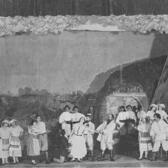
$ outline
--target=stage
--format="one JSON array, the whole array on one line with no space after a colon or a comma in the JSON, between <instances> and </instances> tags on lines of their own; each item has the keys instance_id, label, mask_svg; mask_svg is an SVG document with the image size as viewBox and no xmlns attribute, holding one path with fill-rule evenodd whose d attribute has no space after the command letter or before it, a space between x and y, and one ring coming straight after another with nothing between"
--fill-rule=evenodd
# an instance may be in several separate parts
<instances>
[{"instance_id":1,"label":"stage","mask_svg":"<svg viewBox=\"0 0 168 168\"><path fill-rule=\"evenodd\" d=\"M30 164L25 164L11 165L7 165L3 167L21 168L28 168L26 167L33 168L35 167L50 168L58 167L63 168L99 168L116 167L167 167L168 163L168 161L156 161L142 160L140 161L133 158L128 157L124 156L116 156L116 160L115 162L107 161L96 161L92 162L84 161L79 163L77 162L68 162L61 164L54 163L48 164L39 164L35 166L34 166Z\"/></svg>"}]
</instances>

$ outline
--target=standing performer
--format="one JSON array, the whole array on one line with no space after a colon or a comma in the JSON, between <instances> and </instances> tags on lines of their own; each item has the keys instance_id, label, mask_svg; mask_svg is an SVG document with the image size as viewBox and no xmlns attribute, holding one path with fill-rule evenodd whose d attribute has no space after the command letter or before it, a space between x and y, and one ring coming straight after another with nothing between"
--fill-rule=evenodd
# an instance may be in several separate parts
<instances>
[{"instance_id":1,"label":"standing performer","mask_svg":"<svg viewBox=\"0 0 168 168\"><path fill-rule=\"evenodd\" d=\"M139 132L139 147L140 155L139 160L142 160L143 159L143 155L145 152L145 157L147 160L148 156L148 154L151 150L152 152L152 146L150 134L151 125L150 123L150 119L146 118L144 120L143 118L138 126L138 128L137 128Z\"/></svg>"},{"instance_id":2,"label":"standing performer","mask_svg":"<svg viewBox=\"0 0 168 168\"><path fill-rule=\"evenodd\" d=\"M94 123L91 122L91 118L92 114L90 113L88 113L86 117L86 121L85 124L86 128L85 135L86 144L88 152L87 153L88 157L92 156L91 157L92 161L93 159L93 146L94 148L93 136L95 131L95 127Z\"/></svg>"},{"instance_id":3,"label":"standing performer","mask_svg":"<svg viewBox=\"0 0 168 168\"><path fill-rule=\"evenodd\" d=\"M1 156L2 160L2 164L8 164L9 150L9 144L10 134L10 130L8 126L9 125L9 121L8 120L4 120L2 123L2 127L0 129L0 137L2 141L2 151Z\"/></svg>"},{"instance_id":4,"label":"standing performer","mask_svg":"<svg viewBox=\"0 0 168 168\"><path fill-rule=\"evenodd\" d=\"M79 122L74 128L73 126L72 134L70 139L71 145L71 151L72 161L81 161L81 159L85 157L87 153L86 144L86 143L85 139L84 134L86 127L84 125L85 118L83 117L82 116L79 120Z\"/></svg>"},{"instance_id":5,"label":"standing performer","mask_svg":"<svg viewBox=\"0 0 168 168\"><path fill-rule=\"evenodd\" d=\"M119 109L119 113L116 119L116 124L121 128L124 124L124 123L120 121L125 120L127 119L127 115L125 109L125 107L124 106L120 106Z\"/></svg>"},{"instance_id":6,"label":"standing performer","mask_svg":"<svg viewBox=\"0 0 168 168\"><path fill-rule=\"evenodd\" d=\"M148 112L147 113L148 118L149 117L151 122L155 121L154 120L154 114L155 114L157 109L157 105L155 104L151 104Z\"/></svg>"},{"instance_id":7,"label":"standing performer","mask_svg":"<svg viewBox=\"0 0 168 168\"><path fill-rule=\"evenodd\" d=\"M71 114L72 130L74 126L75 127L79 122L82 117L85 118L85 117L81 112L80 114L78 106L74 106Z\"/></svg>"},{"instance_id":8,"label":"standing performer","mask_svg":"<svg viewBox=\"0 0 168 168\"><path fill-rule=\"evenodd\" d=\"M156 112L156 113L160 114L162 120L166 121L167 122L168 121L167 117L168 117L167 113L165 111L165 105L163 104L158 104L158 108Z\"/></svg>"},{"instance_id":9,"label":"standing performer","mask_svg":"<svg viewBox=\"0 0 168 168\"><path fill-rule=\"evenodd\" d=\"M28 155L31 159L32 164L35 164L33 165L37 164L37 157L41 156L40 155L40 146L39 141L37 136L38 136L37 122L35 121L36 120L32 121L28 127L28 132L29 136L28 134L27 145L27 153Z\"/></svg>"},{"instance_id":10,"label":"standing performer","mask_svg":"<svg viewBox=\"0 0 168 168\"><path fill-rule=\"evenodd\" d=\"M140 105L138 108L138 110L137 117L139 121L139 122L144 121L144 120L147 116L147 112L144 111Z\"/></svg>"},{"instance_id":11,"label":"standing performer","mask_svg":"<svg viewBox=\"0 0 168 168\"><path fill-rule=\"evenodd\" d=\"M49 163L48 148L48 138L46 126L45 122L42 121L40 116L37 116L37 121L38 137L40 145L40 146L41 155L39 156L43 157L44 155L47 164Z\"/></svg>"},{"instance_id":12,"label":"standing performer","mask_svg":"<svg viewBox=\"0 0 168 168\"><path fill-rule=\"evenodd\" d=\"M60 125L61 123L62 128L65 132L65 135L67 138L68 139L71 133L71 118L72 116L71 115L70 108L67 104L64 108L64 112L60 115L59 120Z\"/></svg>"},{"instance_id":13,"label":"standing performer","mask_svg":"<svg viewBox=\"0 0 168 168\"><path fill-rule=\"evenodd\" d=\"M155 115L154 113L154 118L155 120L152 125L151 128L150 134L154 143L153 148L153 156L152 160L156 160L156 155L159 150L161 145L162 145L163 150L166 152L168 151L168 146L166 140L166 136L167 132L168 124L166 124L162 119L161 121L161 117L160 114L156 113Z\"/></svg>"},{"instance_id":14,"label":"standing performer","mask_svg":"<svg viewBox=\"0 0 168 168\"><path fill-rule=\"evenodd\" d=\"M137 119L135 113L134 111L133 113L132 106L131 105L127 105L126 107L126 111L127 119L131 119L135 121L136 124Z\"/></svg>"},{"instance_id":15,"label":"standing performer","mask_svg":"<svg viewBox=\"0 0 168 168\"><path fill-rule=\"evenodd\" d=\"M110 153L110 160L113 161L114 161L113 150L114 141L113 139L113 135L116 131L116 124L114 120L114 117L111 113L108 117L108 120L103 122L96 130L97 134L98 132L99 134L97 138L97 139L100 143L100 147L102 152L102 156L103 160L105 156L105 150L108 149Z\"/></svg>"},{"instance_id":16,"label":"standing performer","mask_svg":"<svg viewBox=\"0 0 168 168\"><path fill-rule=\"evenodd\" d=\"M22 157L22 153L21 144L20 138L23 134L23 130L20 126L16 124L16 119L15 121L14 119L10 121L11 126L10 129L10 135L11 133L10 141L9 156L13 158L13 163L18 163L19 161L19 157Z\"/></svg>"}]
</instances>

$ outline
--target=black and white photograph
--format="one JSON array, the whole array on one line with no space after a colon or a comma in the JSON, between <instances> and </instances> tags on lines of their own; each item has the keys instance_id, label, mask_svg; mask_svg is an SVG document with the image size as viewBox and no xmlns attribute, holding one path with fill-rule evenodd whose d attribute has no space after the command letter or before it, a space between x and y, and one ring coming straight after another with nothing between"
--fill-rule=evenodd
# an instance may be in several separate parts
<instances>
[{"instance_id":1,"label":"black and white photograph","mask_svg":"<svg viewBox=\"0 0 168 168\"><path fill-rule=\"evenodd\" d=\"M168 0L0 0L0 167L19 168L94 168L139 167L143 168L154 167L168 167L168 161Z\"/></svg>"}]
</instances>

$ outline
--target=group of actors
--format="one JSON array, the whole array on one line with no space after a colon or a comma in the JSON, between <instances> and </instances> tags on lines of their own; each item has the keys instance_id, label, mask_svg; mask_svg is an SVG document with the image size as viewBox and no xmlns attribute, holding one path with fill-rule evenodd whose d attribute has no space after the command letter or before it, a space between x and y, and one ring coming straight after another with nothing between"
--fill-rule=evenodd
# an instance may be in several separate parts
<instances>
[{"instance_id":1,"label":"group of actors","mask_svg":"<svg viewBox=\"0 0 168 168\"><path fill-rule=\"evenodd\" d=\"M114 162L114 154L115 156L114 147L116 144L115 135L118 134L127 121L132 123L133 127L138 131L139 139L138 137L139 149L139 160L144 158L148 158L150 151L152 154L151 160L157 160L157 154L161 148L165 152L167 161L168 157L168 116L165 110L165 104L151 104L148 111L143 111L141 107L137 112L131 105L123 106L119 106L118 115L108 114L107 118L103 119L102 123L96 128L94 123L92 120L92 115L94 114L88 113L85 115L79 112L79 108L75 106L71 109L67 104L64 108L64 110L59 117L59 128L58 132L60 140L59 147L59 158L54 158L54 162L62 163L66 161L77 161L79 162L89 157L93 161L94 147L95 141L94 136L97 133L96 140L99 144L101 152L101 158L105 158L105 152L109 151L108 152L110 160ZM8 164L9 158L12 158L12 163L18 163L21 156L22 158L22 152L21 137L23 136L24 130L18 125L16 120L12 119L13 120L4 120L0 128L0 157L2 160L2 164ZM48 147L48 138L46 126L45 122L42 121L40 116L36 115L32 120L32 121L27 128L27 155L30 157L32 164L37 164L37 158L39 155L43 162L44 160L49 164Z\"/></svg>"},{"instance_id":2,"label":"group of actors","mask_svg":"<svg viewBox=\"0 0 168 168\"><path fill-rule=\"evenodd\" d=\"M120 106L119 110L117 115L109 114L100 125L96 129L94 123L92 122L92 118L90 113L86 114L86 116L80 113L78 107L75 106L71 111L70 107L66 106L63 113L59 116L59 122L63 131L63 135L66 141L70 144L68 150L68 157L71 158L71 161L80 161L87 156L91 156L93 159L94 139L94 134L98 134L96 140L100 143L101 157L104 158L105 156L105 151L109 153L109 157L111 161L114 161L114 156L115 154L114 149L115 144L116 146L115 136L124 126L126 122L131 123L134 128L138 131L139 155L139 160L142 160L144 158L152 160L156 160L158 155L157 155L161 148L165 152L166 156L166 160L168 160L168 115L165 111L165 104L151 104L148 110L144 111L140 106L138 110L130 105L124 106ZM60 159L55 160L59 162L64 162L67 155L66 151L60 154ZM149 153L151 154L149 159Z\"/></svg>"},{"instance_id":3,"label":"group of actors","mask_svg":"<svg viewBox=\"0 0 168 168\"><path fill-rule=\"evenodd\" d=\"M2 121L2 124L0 130L0 157L2 160L2 164L8 164L9 162L9 158L13 158L11 163L15 164L19 162L19 160L22 156L22 150L23 152L21 138L22 140L23 135L25 135L24 130L20 125L19 127L17 120L14 119L10 120L6 119ZM48 156L48 141L46 125L42 120L41 122L41 117L37 115L36 117L32 119L30 124L27 129L26 143L27 149L27 154L31 160L32 164L36 164L37 158L37 157L41 156L41 158L45 159L46 163L50 162L49 161Z\"/></svg>"}]
</instances>

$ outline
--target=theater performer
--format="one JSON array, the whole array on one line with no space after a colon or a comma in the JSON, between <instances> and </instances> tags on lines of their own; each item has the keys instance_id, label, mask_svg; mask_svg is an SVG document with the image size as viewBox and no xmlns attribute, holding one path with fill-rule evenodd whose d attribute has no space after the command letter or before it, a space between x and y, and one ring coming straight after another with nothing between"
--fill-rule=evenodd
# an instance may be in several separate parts
<instances>
[{"instance_id":1,"label":"theater performer","mask_svg":"<svg viewBox=\"0 0 168 168\"><path fill-rule=\"evenodd\" d=\"M20 138L23 134L23 130L18 124L17 126L17 121L14 119L13 118L10 122L11 127L10 128L10 143L9 152L9 156L13 158L13 163L18 163L19 161L19 157L22 157L22 153L21 144Z\"/></svg>"},{"instance_id":2,"label":"theater performer","mask_svg":"<svg viewBox=\"0 0 168 168\"><path fill-rule=\"evenodd\" d=\"M91 115L91 113L87 113L86 117L85 126L86 127L85 132L85 137L87 149L87 157L91 157L91 160L93 160L93 153L94 143L93 138L95 130L95 126L94 124L91 120L92 113Z\"/></svg>"},{"instance_id":3,"label":"theater performer","mask_svg":"<svg viewBox=\"0 0 168 168\"><path fill-rule=\"evenodd\" d=\"M150 119L151 123L154 121L154 114L155 114L157 109L157 105L155 104L151 104L149 108L149 112L148 110L147 115Z\"/></svg>"},{"instance_id":4,"label":"theater performer","mask_svg":"<svg viewBox=\"0 0 168 168\"><path fill-rule=\"evenodd\" d=\"M30 158L33 165L37 164L38 157L40 156L40 146L38 138L38 137L37 121L36 120L32 120L32 121L28 127L28 132L27 147L27 154Z\"/></svg>"},{"instance_id":5,"label":"theater performer","mask_svg":"<svg viewBox=\"0 0 168 168\"><path fill-rule=\"evenodd\" d=\"M100 143L100 147L102 152L101 155L102 153L102 159L106 158L105 157L105 151L107 148L110 154L110 160L113 161L114 161L113 149L114 141L113 136L115 132L116 134L116 123L115 123L113 114L109 114L111 115L108 115L108 119L101 124L96 130L97 134L98 132L99 134L97 138L97 139Z\"/></svg>"},{"instance_id":6,"label":"theater performer","mask_svg":"<svg viewBox=\"0 0 168 168\"><path fill-rule=\"evenodd\" d=\"M81 118L84 118L85 120L85 115L79 112L79 107L75 105L72 110L71 116L72 128L73 130L73 126L74 127L79 123Z\"/></svg>"},{"instance_id":7,"label":"theater performer","mask_svg":"<svg viewBox=\"0 0 168 168\"><path fill-rule=\"evenodd\" d=\"M127 105L126 107L126 111L127 119L131 119L134 120L135 124L137 121L137 119L135 113L132 109L132 106L131 105Z\"/></svg>"},{"instance_id":8,"label":"theater performer","mask_svg":"<svg viewBox=\"0 0 168 168\"><path fill-rule=\"evenodd\" d=\"M36 119L37 121L38 137L40 145L40 154L42 161L44 156L46 163L47 164L49 163L48 148L48 136L45 122L42 121L40 116L38 115Z\"/></svg>"},{"instance_id":9,"label":"theater performer","mask_svg":"<svg viewBox=\"0 0 168 168\"><path fill-rule=\"evenodd\" d=\"M154 142L152 153L153 151L153 155L152 159L153 161L156 160L157 151L158 153L161 145L163 149L163 151L167 152L168 150L168 146L166 141L167 131L168 124L165 123L165 121L161 120L161 118L160 114L156 113L155 115L154 113L154 122L152 124L151 128L150 135L152 138L153 144Z\"/></svg>"},{"instance_id":10,"label":"theater performer","mask_svg":"<svg viewBox=\"0 0 168 168\"><path fill-rule=\"evenodd\" d=\"M9 122L8 120L4 120L3 122L2 120L2 127L0 129L0 137L2 141L2 149L1 153L2 151L1 156L2 160L2 164L8 164L9 151L9 147L10 143L9 145L10 134L10 130L8 126L9 126Z\"/></svg>"},{"instance_id":11,"label":"theater performer","mask_svg":"<svg viewBox=\"0 0 168 168\"><path fill-rule=\"evenodd\" d=\"M72 133L70 138L71 148L70 153L72 157L72 161L77 161L79 162L86 156L87 152L86 143L84 135L85 131L86 128L84 124L85 120L85 117L82 117L79 119L79 123L74 126L76 127L73 127Z\"/></svg>"},{"instance_id":12,"label":"theater performer","mask_svg":"<svg viewBox=\"0 0 168 168\"><path fill-rule=\"evenodd\" d=\"M147 159L149 155L148 155L151 150L152 152L152 143L150 135L150 131L151 127L150 120L149 118L142 118L140 123L139 124L137 128L139 132L139 151L140 153L139 160L142 160L143 158L144 153L145 155L145 159Z\"/></svg>"},{"instance_id":13,"label":"theater performer","mask_svg":"<svg viewBox=\"0 0 168 168\"><path fill-rule=\"evenodd\" d=\"M166 112L165 111L165 105L163 104L158 104L158 108L156 112L156 113L160 114L162 120L166 121L168 124L168 117L167 119L168 116Z\"/></svg>"},{"instance_id":14,"label":"theater performer","mask_svg":"<svg viewBox=\"0 0 168 168\"><path fill-rule=\"evenodd\" d=\"M124 124L125 123L120 121L125 120L127 119L127 116L126 111L124 106L120 106L118 110L119 111L118 115L116 119L116 124L121 128Z\"/></svg>"},{"instance_id":15,"label":"theater performer","mask_svg":"<svg viewBox=\"0 0 168 168\"><path fill-rule=\"evenodd\" d=\"M60 115L59 120L60 125L61 123L62 128L65 132L65 135L67 138L68 139L71 133L71 129L72 125L71 120L72 116L70 110L70 108L67 104L64 108L64 112Z\"/></svg>"}]
</instances>

